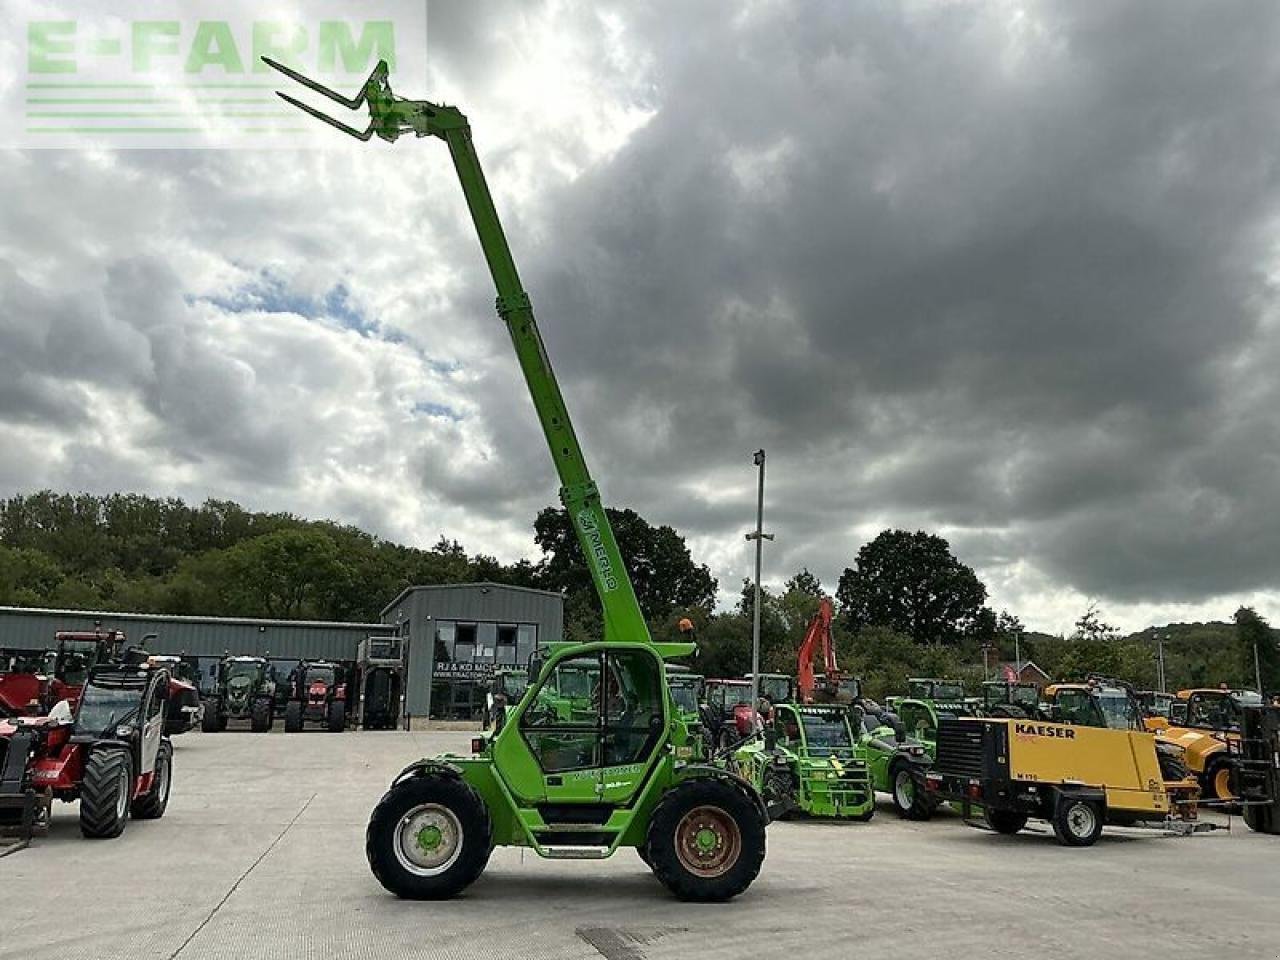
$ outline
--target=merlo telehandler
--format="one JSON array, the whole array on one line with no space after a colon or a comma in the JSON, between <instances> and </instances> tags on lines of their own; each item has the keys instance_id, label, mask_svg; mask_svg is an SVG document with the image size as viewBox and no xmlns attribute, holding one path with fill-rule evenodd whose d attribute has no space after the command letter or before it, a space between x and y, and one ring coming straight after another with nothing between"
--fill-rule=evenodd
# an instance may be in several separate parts
<instances>
[{"instance_id":1,"label":"merlo telehandler","mask_svg":"<svg viewBox=\"0 0 1280 960\"><path fill-rule=\"evenodd\" d=\"M284 93L282 98L357 139L394 141L405 132L446 142L497 292L497 312L506 326L561 483L560 496L584 553L602 607L604 634L602 642L549 644L530 659L530 688L498 732L475 739L471 756L446 755L412 762L397 776L372 813L366 832L366 855L375 878L401 898L434 899L456 895L480 876L495 845L520 845L548 858L601 859L624 847L635 848L665 886L683 900L720 901L739 895L756 878L764 858L767 812L754 786L727 771L693 761L687 726L670 697L664 660L694 654L693 643L653 643L596 485L589 472L482 172L466 117L457 108L393 96L387 63L381 61L356 97L344 97L265 57L265 62L312 91L353 110L368 106L369 126L358 130ZM557 709L556 670L568 662L582 665L590 689L589 708L567 718Z\"/></svg>"}]
</instances>

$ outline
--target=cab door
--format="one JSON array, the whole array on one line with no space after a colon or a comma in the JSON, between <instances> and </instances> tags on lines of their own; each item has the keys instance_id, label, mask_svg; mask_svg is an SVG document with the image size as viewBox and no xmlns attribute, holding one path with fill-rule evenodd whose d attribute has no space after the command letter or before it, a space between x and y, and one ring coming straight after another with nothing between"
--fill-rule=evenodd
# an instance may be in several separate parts
<instances>
[{"instance_id":1,"label":"cab door","mask_svg":"<svg viewBox=\"0 0 1280 960\"><path fill-rule=\"evenodd\" d=\"M660 658L649 647L637 645L631 648L616 648L607 652L601 704L601 740L599 800L613 804L624 803L636 793L667 734L669 702L663 684L665 668Z\"/></svg>"},{"instance_id":2,"label":"cab door","mask_svg":"<svg viewBox=\"0 0 1280 960\"><path fill-rule=\"evenodd\" d=\"M164 726L168 689L168 674L161 673L152 679L145 690L140 708L139 722L141 727L139 767L136 773L140 775L153 770L161 741Z\"/></svg>"}]
</instances>

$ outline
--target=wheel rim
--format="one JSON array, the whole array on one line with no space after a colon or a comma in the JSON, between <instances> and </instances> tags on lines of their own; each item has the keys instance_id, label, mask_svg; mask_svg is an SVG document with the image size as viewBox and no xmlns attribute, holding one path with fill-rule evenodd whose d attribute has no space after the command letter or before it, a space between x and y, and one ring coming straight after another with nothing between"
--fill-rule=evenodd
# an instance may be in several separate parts
<instances>
[{"instance_id":1,"label":"wheel rim","mask_svg":"<svg viewBox=\"0 0 1280 960\"><path fill-rule=\"evenodd\" d=\"M682 866L691 873L704 878L716 878L728 872L738 861L742 847L741 832L735 820L722 808L707 805L694 808L681 819L676 828L675 845L677 856Z\"/></svg>"},{"instance_id":2,"label":"wheel rim","mask_svg":"<svg viewBox=\"0 0 1280 960\"><path fill-rule=\"evenodd\" d=\"M156 775L158 782L156 794L161 803L167 802L170 784L170 761L168 757L162 756L160 761L157 766Z\"/></svg>"},{"instance_id":3,"label":"wheel rim","mask_svg":"<svg viewBox=\"0 0 1280 960\"><path fill-rule=\"evenodd\" d=\"M127 814L130 800L130 785L131 779L126 766L118 780L118 784L116 808L116 817L120 820L124 819Z\"/></svg>"},{"instance_id":4,"label":"wheel rim","mask_svg":"<svg viewBox=\"0 0 1280 960\"><path fill-rule=\"evenodd\" d=\"M909 809L914 802L915 788L914 782L909 771L901 770L896 774L894 788L897 801L899 806L904 809Z\"/></svg>"},{"instance_id":5,"label":"wheel rim","mask_svg":"<svg viewBox=\"0 0 1280 960\"><path fill-rule=\"evenodd\" d=\"M1078 838L1084 838L1092 834L1096 826L1097 820L1092 808L1088 804L1077 803L1068 810L1066 818L1066 823L1072 835Z\"/></svg>"},{"instance_id":6,"label":"wheel rim","mask_svg":"<svg viewBox=\"0 0 1280 960\"><path fill-rule=\"evenodd\" d=\"M1230 782L1230 769L1227 767L1222 767L1215 772L1213 779L1213 784L1215 795L1220 799L1226 800L1234 798Z\"/></svg>"},{"instance_id":7,"label":"wheel rim","mask_svg":"<svg viewBox=\"0 0 1280 960\"><path fill-rule=\"evenodd\" d=\"M463 845L463 831L457 816L448 808L439 804L430 803L416 806L405 813L397 823L394 839L395 851L398 861L406 870L420 876L436 876L448 870L459 859Z\"/></svg>"}]
</instances>

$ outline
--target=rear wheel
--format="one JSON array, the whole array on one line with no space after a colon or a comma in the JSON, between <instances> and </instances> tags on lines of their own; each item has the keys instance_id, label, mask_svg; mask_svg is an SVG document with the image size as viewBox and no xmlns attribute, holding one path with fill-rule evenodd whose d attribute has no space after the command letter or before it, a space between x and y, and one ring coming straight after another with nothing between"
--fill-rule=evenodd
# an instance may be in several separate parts
<instances>
[{"instance_id":1,"label":"rear wheel","mask_svg":"<svg viewBox=\"0 0 1280 960\"><path fill-rule=\"evenodd\" d=\"M1099 805L1093 801L1075 797L1060 796L1053 817L1052 824L1055 836L1062 845L1082 847L1094 844L1102 832L1103 820Z\"/></svg>"},{"instance_id":2,"label":"rear wheel","mask_svg":"<svg viewBox=\"0 0 1280 960\"><path fill-rule=\"evenodd\" d=\"M287 703L285 713L285 732L300 732L303 728L303 704L299 701L294 700Z\"/></svg>"},{"instance_id":3,"label":"rear wheel","mask_svg":"<svg viewBox=\"0 0 1280 960\"><path fill-rule=\"evenodd\" d=\"M273 719L270 701L259 701L253 703L251 709L251 732L266 732L271 729Z\"/></svg>"},{"instance_id":4,"label":"rear wheel","mask_svg":"<svg viewBox=\"0 0 1280 960\"><path fill-rule=\"evenodd\" d=\"M80 798L80 828L83 836L90 838L115 838L123 832L129 818L133 778L132 758L127 750L114 748L92 750L85 763Z\"/></svg>"},{"instance_id":5,"label":"rear wheel","mask_svg":"<svg viewBox=\"0 0 1280 960\"><path fill-rule=\"evenodd\" d=\"M366 832L366 854L373 874L387 890L405 899L443 899L452 897L474 882L485 868L492 849L490 814L483 800L465 781L449 777L428 775L410 778L392 787L373 810Z\"/></svg>"},{"instance_id":6,"label":"rear wheel","mask_svg":"<svg viewBox=\"0 0 1280 960\"><path fill-rule=\"evenodd\" d=\"M159 819L164 814L170 794L172 770L172 745L167 741L163 741L160 745L156 760L154 775L150 790L132 803L131 814L136 820Z\"/></svg>"},{"instance_id":7,"label":"rear wheel","mask_svg":"<svg viewBox=\"0 0 1280 960\"><path fill-rule=\"evenodd\" d=\"M988 825L993 831L1005 835L1012 835L1017 833L1025 827L1029 816L1015 811L986 808L985 813L985 819Z\"/></svg>"},{"instance_id":8,"label":"rear wheel","mask_svg":"<svg viewBox=\"0 0 1280 960\"><path fill-rule=\"evenodd\" d=\"M220 711L220 702L216 699L211 699L205 704L201 722L201 726L202 732L209 733L218 732L222 729L219 725Z\"/></svg>"},{"instance_id":9,"label":"rear wheel","mask_svg":"<svg viewBox=\"0 0 1280 960\"><path fill-rule=\"evenodd\" d=\"M917 773L909 763L899 763L890 770L890 784L894 808L900 816L910 820L921 821L930 819L934 809L930 798L919 781Z\"/></svg>"},{"instance_id":10,"label":"rear wheel","mask_svg":"<svg viewBox=\"0 0 1280 960\"><path fill-rule=\"evenodd\" d=\"M327 728L329 732L343 732L345 728L345 719L346 715L344 702L339 700L334 700L329 703L327 710Z\"/></svg>"},{"instance_id":11,"label":"rear wheel","mask_svg":"<svg viewBox=\"0 0 1280 960\"><path fill-rule=\"evenodd\" d=\"M748 794L734 785L714 778L700 778L684 782L668 791L655 809L649 825L646 843L656 877L680 900L706 902L727 900L746 890L758 874L765 852L765 819Z\"/></svg>"},{"instance_id":12,"label":"rear wheel","mask_svg":"<svg viewBox=\"0 0 1280 960\"><path fill-rule=\"evenodd\" d=\"M1243 811L1243 817L1249 828L1256 832L1268 834L1280 834L1280 819L1276 815L1276 807L1272 805L1246 805Z\"/></svg>"}]
</instances>

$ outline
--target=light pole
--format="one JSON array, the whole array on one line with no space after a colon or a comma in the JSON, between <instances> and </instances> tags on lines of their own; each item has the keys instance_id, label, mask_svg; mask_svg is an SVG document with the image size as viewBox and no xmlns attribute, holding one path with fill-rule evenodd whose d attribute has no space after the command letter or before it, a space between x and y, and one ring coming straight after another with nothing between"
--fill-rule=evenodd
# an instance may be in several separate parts
<instances>
[{"instance_id":1,"label":"light pole","mask_svg":"<svg viewBox=\"0 0 1280 960\"><path fill-rule=\"evenodd\" d=\"M755 531L746 535L747 541L755 541L755 571L752 640L752 668L751 703L754 710L758 702L760 665L759 660L760 648L762 548L764 540L774 540L773 534L763 533L763 518L765 451L760 449L753 454L753 462L758 468L758 484L757 521Z\"/></svg>"},{"instance_id":2,"label":"light pole","mask_svg":"<svg viewBox=\"0 0 1280 960\"><path fill-rule=\"evenodd\" d=\"M1253 645L1253 655L1255 670L1255 688L1260 695L1264 692L1261 681L1260 664L1257 639L1255 639Z\"/></svg>"},{"instance_id":3,"label":"light pole","mask_svg":"<svg viewBox=\"0 0 1280 960\"><path fill-rule=\"evenodd\" d=\"M1164 640L1165 638L1163 634L1156 634L1157 652L1158 689L1162 693L1166 692L1166 680L1164 650Z\"/></svg>"}]
</instances>

